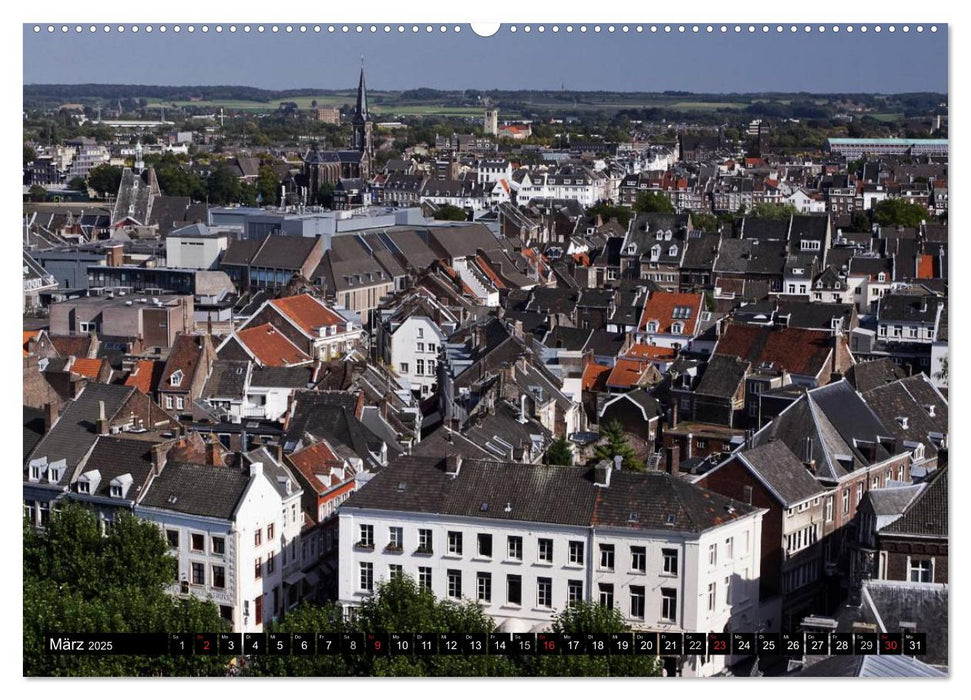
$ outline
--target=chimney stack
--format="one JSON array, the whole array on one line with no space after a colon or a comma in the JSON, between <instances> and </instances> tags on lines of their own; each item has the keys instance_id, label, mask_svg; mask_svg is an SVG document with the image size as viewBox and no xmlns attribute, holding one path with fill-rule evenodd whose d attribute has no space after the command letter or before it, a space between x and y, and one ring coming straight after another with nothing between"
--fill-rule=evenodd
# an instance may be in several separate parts
<instances>
[{"instance_id":1,"label":"chimney stack","mask_svg":"<svg viewBox=\"0 0 971 700\"><path fill-rule=\"evenodd\" d=\"M96 424L96 428L99 435L109 435L109 425L106 416L105 404L102 399L99 403L99 417Z\"/></svg>"},{"instance_id":2,"label":"chimney stack","mask_svg":"<svg viewBox=\"0 0 971 700\"><path fill-rule=\"evenodd\" d=\"M157 474L163 470L166 462L168 449L162 444L154 444L151 449L151 460L153 471Z\"/></svg>"},{"instance_id":3,"label":"chimney stack","mask_svg":"<svg viewBox=\"0 0 971 700\"><path fill-rule=\"evenodd\" d=\"M680 458L680 448L678 444L674 444L671 446L666 448L666 471L673 476L678 476L680 473L679 456Z\"/></svg>"},{"instance_id":4,"label":"chimney stack","mask_svg":"<svg viewBox=\"0 0 971 700\"><path fill-rule=\"evenodd\" d=\"M613 468L612 464L607 460L602 460L594 467L595 485L602 487L609 487L611 475Z\"/></svg>"},{"instance_id":5,"label":"chimney stack","mask_svg":"<svg viewBox=\"0 0 971 700\"><path fill-rule=\"evenodd\" d=\"M672 403L671 410L671 416L670 420L669 429L673 430L677 428L679 423L678 404L679 403L677 398L674 398Z\"/></svg>"},{"instance_id":6,"label":"chimney stack","mask_svg":"<svg viewBox=\"0 0 971 700\"><path fill-rule=\"evenodd\" d=\"M220 466L221 462L219 458L219 443L214 440L206 444L206 464L213 466Z\"/></svg>"},{"instance_id":7,"label":"chimney stack","mask_svg":"<svg viewBox=\"0 0 971 700\"><path fill-rule=\"evenodd\" d=\"M253 462L250 466L250 478L257 477L263 474L263 462Z\"/></svg>"},{"instance_id":8,"label":"chimney stack","mask_svg":"<svg viewBox=\"0 0 971 700\"><path fill-rule=\"evenodd\" d=\"M459 455L450 455L446 457L446 467L445 472L453 478L458 477L462 462L462 457Z\"/></svg>"},{"instance_id":9,"label":"chimney stack","mask_svg":"<svg viewBox=\"0 0 971 700\"><path fill-rule=\"evenodd\" d=\"M622 470L622 466L623 458L621 455L615 455L613 459L614 464L614 468L618 471Z\"/></svg>"},{"instance_id":10,"label":"chimney stack","mask_svg":"<svg viewBox=\"0 0 971 700\"><path fill-rule=\"evenodd\" d=\"M49 432L54 424L57 420L59 413L59 408L57 402L51 402L44 405L44 430L45 434Z\"/></svg>"}]
</instances>

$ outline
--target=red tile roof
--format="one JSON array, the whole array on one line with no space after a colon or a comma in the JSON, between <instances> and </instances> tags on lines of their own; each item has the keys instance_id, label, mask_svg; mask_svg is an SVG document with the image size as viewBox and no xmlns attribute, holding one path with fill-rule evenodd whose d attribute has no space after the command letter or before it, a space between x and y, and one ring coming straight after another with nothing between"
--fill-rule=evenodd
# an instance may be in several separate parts
<instances>
[{"instance_id":1,"label":"red tile roof","mask_svg":"<svg viewBox=\"0 0 971 700\"><path fill-rule=\"evenodd\" d=\"M35 338L39 335L39 331L23 331L23 356L27 357L29 353L28 350L28 345L31 340Z\"/></svg>"},{"instance_id":2,"label":"red tile roof","mask_svg":"<svg viewBox=\"0 0 971 700\"><path fill-rule=\"evenodd\" d=\"M649 362L633 359L618 359L614 367L607 378L606 385L610 387L626 388L636 385L644 376L651 366Z\"/></svg>"},{"instance_id":3,"label":"red tile roof","mask_svg":"<svg viewBox=\"0 0 971 700\"><path fill-rule=\"evenodd\" d=\"M601 391L604 389L606 380L611 370L608 366L592 363L587 365L583 372L582 383L582 390L587 391Z\"/></svg>"},{"instance_id":4,"label":"red tile roof","mask_svg":"<svg viewBox=\"0 0 971 700\"><path fill-rule=\"evenodd\" d=\"M831 355L831 335L829 331L794 328L777 329L733 323L729 325L714 348L714 354L735 356L752 363L754 370L764 363L771 363L791 373L806 376L817 376Z\"/></svg>"},{"instance_id":5,"label":"red tile roof","mask_svg":"<svg viewBox=\"0 0 971 700\"><path fill-rule=\"evenodd\" d=\"M259 362L266 366L281 367L301 364L310 362L312 358L295 345L270 323L243 329L237 332L237 338L256 358Z\"/></svg>"},{"instance_id":6,"label":"red tile roof","mask_svg":"<svg viewBox=\"0 0 971 700\"><path fill-rule=\"evenodd\" d=\"M934 270L934 257L929 255L918 255L916 262L916 277L919 279L931 279L935 277Z\"/></svg>"},{"instance_id":7,"label":"red tile roof","mask_svg":"<svg viewBox=\"0 0 971 700\"><path fill-rule=\"evenodd\" d=\"M696 333L703 302L703 294L664 292L659 291L651 293L645 304L640 324L639 330L646 331L648 321L656 321L658 325L656 332L660 334L672 333L671 327L673 323L679 322L683 324L683 330L679 335L693 337ZM675 318L674 313L677 307L685 307L690 310L687 317Z\"/></svg>"},{"instance_id":8,"label":"red tile roof","mask_svg":"<svg viewBox=\"0 0 971 700\"><path fill-rule=\"evenodd\" d=\"M125 380L124 385L138 388L143 393L150 395L155 391L161 378L161 374L164 369L164 363L151 360L139 360L135 368Z\"/></svg>"},{"instance_id":9,"label":"red tile roof","mask_svg":"<svg viewBox=\"0 0 971 700\"><path fill-rule=\"evenodd\" d=\"M310 336L318 337L317 329L324 326L343 325L346 321L340 316L328 308L324 304L308 294L303 294L295 296L277 299L270 302L277 310Z\"/></svg>"},{"instance_id":10,"label":"red tile roof","mask_svg":"<svg viewBox=\"0 0 971 700\"><path fill-rule=\"evenodd\" d=\"M104 360L100 359L76 358L71 367L71 372L96 380L101 372Z\"/></svg>"},{"instance_id":11,"label":"red tile roof","mask_svg":"<svg viewBox=\"0 0 971 700\"><path fill-rule=\"evenodd\" d=\"M678 354L671 348L640 343L633 345L625 355L626 358L634 359L655 360L675 360Z\"/></svg>"},{"instance_id":12,"label":"red tile roof","mask_svg":"<svg viewBox=\"0 0 971 700\"><path fill-rule=\"evenodd\" d=\"M337 486L351 476L341 460L337 457L327 443L322 441L289 455L289 460L309 482L318 488L318 492L325 491ZM332 473L332 469L339 470L339 474Z\"/></svg>"}]
</instances>

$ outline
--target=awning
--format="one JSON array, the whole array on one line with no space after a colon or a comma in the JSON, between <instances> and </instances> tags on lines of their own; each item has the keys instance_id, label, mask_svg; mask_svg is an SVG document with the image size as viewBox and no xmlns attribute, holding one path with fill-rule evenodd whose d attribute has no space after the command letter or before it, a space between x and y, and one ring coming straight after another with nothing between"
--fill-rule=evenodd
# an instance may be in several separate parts
<instances>
[{"instance_id":1,"label":"awning","mask_svg":"<svg viewBox=\"0 0 971 700\"><path fill-rule=\"evenodd\" d=\"M284 584L290 586L296 585L298 583L302 580L304 576L303 572L299 572L292 574L284 579Z\"/></svg>"}]
</instances>

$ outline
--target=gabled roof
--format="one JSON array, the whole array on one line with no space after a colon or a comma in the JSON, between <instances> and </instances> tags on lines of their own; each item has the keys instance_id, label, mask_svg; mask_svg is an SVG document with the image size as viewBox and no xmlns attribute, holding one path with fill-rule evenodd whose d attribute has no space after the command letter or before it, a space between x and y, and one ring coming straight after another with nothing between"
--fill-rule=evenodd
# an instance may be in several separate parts
<instances>
[{"instance_id":1,"label":"gabled roof","mask_svg":"<svg viewBox=\"0 0 971 700\"><path fill-rule=\"evenodd\" d=\"M739 460L758 477L781 503L786 508L821 494L827 491L808 471L805 465L789 448L783 440L776 440L738 453Z\"/></svg>"},{"instance_id":2,"label":"gabled roof","mask_svg":"<svg viewBox=\"0 0 971 700\"><path fill-rule=\"evenodd\" d=\"M714 348L714 354L732 355L748 361L755 369L764 364L772 364L797 375L815 377L824 369L832 353L830 332L795 328L774 329L767 327L730 323Z\"/></svg>"},{"instance_id":3,"label":"gabled roof","mask_svg":"<svg viewBox=\"0 0 971 700\"><path fill-rule=\"evenodd\" d=\"M311 362L312 358L294 344L271 324L267 323L261 325L244 328L236 332L235 337L250 353L255 359L263 365L281 367Z\"/></svg>"},{"instance_id":4,"label":"gabled roof","mask_svg":"<svg viewBox=\"0 0 971 700\"><path fill-rule=\"evenodd\" d=\"M168 462L162 471L151 481L138 505L182 513L228 520L233 518L250 482L249 474L237 468L196 464L181 462Z\"/></svg>"},{"instance_id":5,"label":"gabled roof","mask_svg":"<svg viewBox=\"0 0 971 700\"><path fill-rule=\"evenodd\" d=\"M740 385L744 380L751 366L749 362L730 355L713 355L709 361L700 381L694 389L694 393L703 395L730 399L734 397Z\"/></svg>"},{"instance_id":6,"label":"gabled roof","mask_svg":"<svg viewBox=\"0 0 971 700\"><path fill-rule=\"evenodd\" d=\"M100 473L100 482L96 490L90 494L95 496L110 497L110 483L113 479L129 474L132 478L132 483L124 498L131 501L136 500L152 470L152 449L155 443L138 439L127 439L115 437L100 436L80 471L82 474L94 470Z\"/></svg>"},{"instance_id":7,"label":"gabled roof","mask_svg":"<svg viewBox=\"0 0 971 700\"><path fill-rule=\"evenodd\" d=\"M208 336L197 334L183 334L177 336L165 365L158 387L160 391L187 391L190 387L196 372L202 367L204 372L208 372L209 367L203 367L209 341ZM178 371L182 371L182 380L176 385L173 381L173 375Z\"/></svg>"},{"instance_id":8,"label":"gabled roof","mask_svg":"<svg viewBox=\"0 0 971 700\"><path fill-rule=\"evenodd\" d=\"M269 304L277 310L308 336L313 338L318 337L317 328L336 325L341 326L347 323L345 319L330 309L320 301L308 294L303 294L294 296L281 298L269 302Z\"/></svg>"},{"instance_id":9,"label":"gabled roof","mask_svg":"<svg viewBox=\"0 0 971 700\"><path fill-rule=\"evenodd\" d=\"M150 360L138 360L136 366L125 380L124 385L134 387L148 395L152 395L157 389L165 366L165 362Z\"/></svg>"},{"instance_id":10,"label":"gabled roof","mask_svg":"<svg viewBox=\"0 0 971 700\"><path fill-rule=\"evenodd\" d=\"M650 294L645 303L644 309L639 327L641 331L647 331L647 324L652 321L658 322L657 330L651 333L665 334L674 333L672 326L676 323L682 324L683 328L677 335L692 337L697 333L700 316L703 309L704 298L703 294L656 291Z\"/></svg>"},{"instance_id":11,"label":"gabled roof","mask_svg":"<svg viewBox=\"0 0 971 700\"><path fill-rule=\"evenodd\" d=\"M905 510L901 517L882 530L881 534L944 538L948 537L948 471L946 466L935 473L923 492L915 498Z\"/></svg>"}]
</instances>

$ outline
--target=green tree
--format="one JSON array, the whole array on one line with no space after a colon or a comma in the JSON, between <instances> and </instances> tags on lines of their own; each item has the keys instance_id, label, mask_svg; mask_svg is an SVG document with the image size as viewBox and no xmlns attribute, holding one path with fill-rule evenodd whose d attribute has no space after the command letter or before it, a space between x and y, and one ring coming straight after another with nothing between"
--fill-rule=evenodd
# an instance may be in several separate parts
<instances>
[{"instance_id":1,"label":"green tree","mask_svg":"<svg viewBox=\"0 0 971 700\"><path fill-rule=\"evenodd\" d=\"M621 456L623 460L621 464L623 469L634 471L646 471L646 465L638 459L627 437L623 426L616 420L605 421L600 426L600 435L601 443L595 448L594 457L595 461L605 460L613 462L615 456Z\"/></svg>"},{"instance_id":2,"label":"green tree","mask_svg":"<svg viewBox=\"0 0 971 700\"><path fill-rule=\"evenodd\" d=\"M694 228L707 232L717 232L719 225L719 219L714 215L707 212L690 212L691 220Z\"/></svg>"},{"instance_id":3,"label":"green tree","mask_svg":"<svg viewBox=\"0 0 971 700\"><path fill-rule=\"evenodd\" d=\"M116 195L120 186L122 175L122 170L120 167L107 164L101 164L90 170L88 177L88 186L101 196Z\"/></svg>"},{"instance_id":4,"label":"green tree","mask_svg":"<svg viewBox=\"0 0 971 700\"><path fill-rule=\"evenodd\" d=\"M468 221L468 216L465 210L456 206L448 204L443 204L438 207L434 214L434 219L438 220L457 221Z\"/></svg>"},{"instance_id":5,"label":"green tree","mask_svg":"<svg viewBox=\"0 0 971 700\"><path fill-rule=\"evenodd\" d=\"M851 216L851 224L849 228L849 231L861 233L869 233L871 230L870 220L866 212L862 210L855 210Z\"/></svg>"},{"instance_id":6,"label":"green tree","mask_svg":"<svg viewBox=\"0 0 971 700\"><path fill-rule=\"evenodd\" d=\"M23 167L27 168L26 167L32 162L36 159L37 155L35 149L28 144L24 143L23 146Z\"/></svg>"},{"instance_id":7,"label":"green tree","mask_svg":"<svg viewBox=\"0 0 971 700\"><path fill-rule=\"evenodd\" d=\"M261 197L263 206L275 206L278 202L280 185L279 180L272 166L268 164L264 164L259 167L258 176L256 183L256 189Z\"/></svg>"},{"instance_id":8,"label":"green tree","mask_svg":"<svg viewBox=\"0 0 971 700\"><path fill-rule=\"evenodd\" d=\"M317 195L317 203L326 208L331 208L333 205L333 195L335 187L333 183L326 182L320 186Z\"/></svg>"},{"instance_id":9,"label":"green tree","mask_svg":"<svg viewBox=\"0 0 971 700\"><path fill-rule=\"evenodd\" d=\"M339 604L320 606L305 604L290 612L279 623L269 625L272 630L300 632L415 633L489 633L495 631L495 624L477 603L468 602L439 601L431 591L418 585L408 576L396 576L378 583L373 595L362 601L350 621L344 621ZM422 655L400 656L355 654L347 655L292 657L258 656L252 669L255 675L286 676L322 675L327 676L492 676L515 675L515 667L509 657L490 655L474 656Z\"/></svg>"},{"instance_id":10,"label":"green tree","mask_svg":"<svg viewBox=\"0 0 971 700\"><path fill-rule=\"evenodd\" d=\"M792 204L784 203L760 202L753 207L749 215L753 217L779 220L782 219L787 219L791 216L800 214L799 210Z\"/></svg>"},{"instance_id":11,"label":"green tree","mask_svg":"<svg viewBox=\"0 0 971 700\"><path fill-rule=\"evenodd\" d=\"M241 189L239 179L226 162L220 160L212 169L207 180L209 203L219 205L240 202Z\"/></svg>"},{"instance_id":12,"label":"green tree","mask_svg":"<svg viewBox=\"0 0 971 700\"><path fill-rule=\"evenodd\" d=\"M182 601L167 594L166 588L177 581L176 561L168 553L168 546L156 525L119 512L105 537L101 535L98 518L92 512L76 504L67 504L55 512L43 532L33 531L25 520L23 606L24 675L30 676L135 676L158 675L223 675L228 659L218 657L85 656L48 654L44 649L45 635L53 633L149 633L211 631L229 631L213 602L190 598Z\"/></svg>"},{"instance_id":13,"label":"green tree","mask_svg":"<svg viewBox=\"0 0 971 700\"><path fill-rule=\"evenodd\" d=\"M586 213L592 216L599 215L604 223L608 222L612 219L617 219L618 223L626 229L632 216L631 210L628 207L611 205L602 202L588 208Z\"/></svg>"},{"instance_id":14,"label":"green tree","mask_svg":"<svg viewBox=\"0 0 971 700\"><path fill-rule=\"evenodd\" d=\"M41 202L46 201L47 195L47 190L39 185L32 185L29 189L28 193L31 202Z\"/></svg>"},{"instance_id":15,"label":"green tree","mask_svg":"<svg viewBox=\"0 0 971 700\"><path fill-rule=\"evenodd\" d=\"M892 198L878 203L874 208L874 221L881 226L902 226L910 228L919 228L922 221L926 221L929 216L927 209L920 205L909 203L902 199Z\"/></svg>"},{"instance_id":16,"label":"green tree","mask_svg":"<svg viewBox=\"0 0 971 700\"><path fill-rule=\"evenodd\" d=\"M675 213L675 209L669 198L661 193L649 192L645 192L638 195L633 206L634 211L639 212L655 212L669 214Z\"/></svg>"},{"instance_id":17,"label":"green tree","mask_svg":"<svg viewBox=\"0 0 971 700\"><path fill-rule=\"evenodd\" d=\"M531 659L535 676L605 677L652 677L661 675L661 667L656 656L635 655L610 655L606 656L562 654L558 656L539 656ZM574 635L624 633L632 632L626 624L620 611L616 608L611 608L592 602L578 601L570 604L554 618L551 628L552 633Z\"/></svg>"},{"instance_id":18,"label":"green tree","mask_svg":"<svg viewBox=\"0 0 971 700\"><path fill-rule=\"evenodd\" d=\"M545 456L545 463L551 465L556 465L573 466L573 453L569 441L564 437L559 437L550 444Z\"/></svg>"},{"instance_id":19,"label":"green tree","mask_svg":"<svg viewBox=\"0 0 971 700\"><path fill-rule=\"evenodd\" d=\"M68 181L68 188L72 190L87 192L87 183L85 179L81 176L77 176Z\"/></svg>"}]
</instances>

